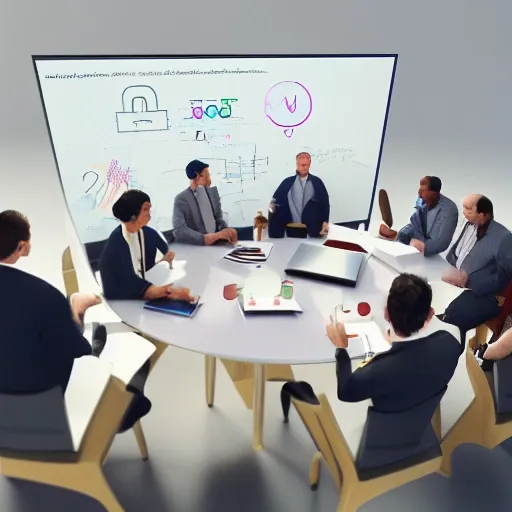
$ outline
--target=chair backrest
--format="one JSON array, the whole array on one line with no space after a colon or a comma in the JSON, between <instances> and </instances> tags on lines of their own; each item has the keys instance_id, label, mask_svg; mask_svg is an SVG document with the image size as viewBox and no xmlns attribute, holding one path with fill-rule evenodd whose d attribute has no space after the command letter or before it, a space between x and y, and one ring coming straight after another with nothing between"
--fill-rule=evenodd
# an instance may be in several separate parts
<instances>
[{"instance_id":1,"label":"chair backrest","mask_svg":"<svg viewBox=\"0 0 512 512\"><path fill-rule=\"evenodd\" d=\"M160 233L168 244L170 244L174 242L175 238L174 233L174 229L169 229L171 230L167 230Z\"/></svg>"},{"instance_id":2,"label":"chair backrest","mask_svg":"<svg viewBox=\"0 0 512 512\"><path fill-rule=\"evenodd\" d=\"M357 478L357 473L350 449L339 427L326 396L322 393L317 397L309 384L304 382L288 382L282 387L290 396L295 407L318 450L322 455L328 466L337 488L341 489L344 476Z\"/></svg>"},{"instance_id":3,"label":"chair backrest","mask_svg":"<svg viewBox=\"0 0 512 512\"><path fill-rule=\"evenodd\" d=\"M439 446L439 442L432 425L432 419L447 388L422 403L404 411L396 412L379 412L372 407L368 407L368 414L357 457L356 466L359 470L391 465L401 460L407 459Z\"/></svg>"},{"instance_id":4,"label":"chair backrest","mask_svg":"<svg viewBox=\"0 0 512 512\"><path fill-rule=\"evenodd\" d=\"M101 241L92 242L84 244L87 257L89 263L93 272L97 272L99 269L99 265L102 252L106 244L106 239Z\"/></svg>"},{"instance_id":5,"label":"chair backrest","mask_svg":"<svg viewBox=\"0 0 512 512\"><path fill-rule=\"evenodd\" d=\"M501 360L496 361L493 368L494 380L494 393L496 412L498 414L505 414L512 413L512 355L511 355Z\"/></svg>"},{"instance_id":6,"label":"chair backrest","mask_svg":"<svg viewBox=\"0 0 512 512\"><path fill-rule=\"evenodd\" d=\"M475 399L479 405L481 415L484 426L484 430L491 428L495 424L496 416L495 406L492 391L488 381L485 375L475 357L472 351L468 348L466 351L466 364L469 377L475 395Z\"/></svg>"},{"instance_id":7,"label":"chair backrest","mask_svg":"<svg viewBox=\"0 0 512 512\"><path fill-rule=\"evenodd\" d=\"M64 251L62 257L62 271L64 283L66 294L69 298L73 293L77 293L79 291L79 287L76 270L75 269L70 247L67 247Z\"/></svg>"},{"instance_id":8,"label":"chair backrest","mask_svg":"<svg viewBox=\"0 0 512 512\"><path fill-rule=\"evenodd\" d=\"M388 195L386 190L380 189L378 198L379 202L379 206L381 214L382 220L386 223L389 228L391 228L393 224L393 220L390 203Z\"/></svg>"},{"instance_id":9,"label":"chair backrest","mask_svg":"<svg viewBox=\"0 0 512 512\"><path fill-rule=\"evenodd\" d=\"M512 280L503 293L503 302L500 308L500 312L498 316L495 320L493 327L493 332L500 335L505 323L508 316L512 314Z\"/></svg>"},{"instance_id":10,"label":"chair backrest","mask_svg":"<svg viewBox=\"0 0 512 512\"><path fill-rule=\"evenodd\" d=\"M50 453L54 454L58 459L61 454L63 459L72 458L74 448L62 390L59 386L44 392L30 395L22 394L0 394L0 456L28 459L46 458Z\"/></svg>"},{"instance_id":11,"label":"chair backrest","mask_svg":"<svg viewBox=\"0 0 512 512\"><path fill-rule=\"evenodd\" d=\"M336 484L339 489L343 482L343 477L360 479L358 471L365 468L360 461L361 449L355 462L345 437L339 426L326 396L322 393L317 397L309 384L302 382L289 382L283 387L290 395L296 409L312 438L317 448L322 454L330 470ZM396 414L384 424L380 418L380 414L373 410L373 417L372 426L365 429L368 440L367 446L371 446L373 452L385 452L387 456L378 460L375 456L368 462L372 463L377 462L379 467L391 464L398 459L388 455L399 447L399 437L391 432L379 431L384 440L380 442L374 434L376 427L395 429L401 432L403 437L410 443L407 447L407 455L403 456L405 451L400 451L401 460L429 450L432 445L436 450L435 457L441 454L438 440L434 431L431 421L445 391L443 391L431 399L405 413ZM388 449L384 442L396 447ZM373 434L370 441L369 433ZM404 428L403 422L409 429Z\"/></svg>"}]
</instances>

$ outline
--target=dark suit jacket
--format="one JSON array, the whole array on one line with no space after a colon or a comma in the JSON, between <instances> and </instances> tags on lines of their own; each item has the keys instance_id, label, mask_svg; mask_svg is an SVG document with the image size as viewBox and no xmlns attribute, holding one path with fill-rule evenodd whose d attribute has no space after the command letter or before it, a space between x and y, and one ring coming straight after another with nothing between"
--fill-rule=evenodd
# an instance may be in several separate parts
<instances>
[{"instance_id":1,"label":"dark suit jacket","mask_svg":"<svg viewBox=\"0 0 512 512\"><path fill-rule=\"evenodd\" d=\"M497 294L503 291L512 279L512 233L505 227L492 219L484 234L478 240L464 261L461 268L468 276L467 287L477 296L481 296ZM455 267L457 259L455 251L470 224L466 223L459 237L448 252L446 260Z\"/></svg>"},{"instance_id":2,"label":"dark suit jacket","mask_svg":"<svg viewBox=\"0 0 512 512\"><path fill-rule=\"evenodd\" d=\"M327 190L323 182L319 177L309 174L308 178L312 183L314 191L314 197L305 206L302 215L302 223L307 226L308 235L314 237L318 237L321 231L323 222L329 222L330 207L329 196ZM292 218L290 208L288 201L288 194L296 179L296 174L283 180L275 192L273 198L276 204L276 209L275 213L271 214L269 220L269 237L274 238L283 238L286 230L286 225L292 222Z\"/></svg>"},{"instance_id":3,"label":"dark suit jacket","mask_svg":"<svg viewBox=\"0 0 512 512\"><path fill-rule=\"evenodd\" d=\"M338 349L336 353L338 389L338 399L347 402L358 402L371 399L376 410L382 412L396 412L405 410L415 406L441 392L447 385L455 372L461 352L460 334L458 328L446 324L435 318L431 322L432 329L424 337L392 343L390 350L376 356L365 366L353 372L350 358L346 350Z\"/></svg>"},{"instance_id":4,"label":"dark suit jacket","mask_svg":"<svg viewBox=\"0 0 512 512\"><path fill-rule=\"evenodd\" d=\"M147 289L151 286L150 282L138 276L134 270L129 246L122 233L122 227L118 226L111 234L104 247L100 260L100 274L105 298L113 300L131 300L142 299ZM150 270L155 265L157 248L164 256L168 251L168 245L157 232L149 226L143 227L145 252L145 271Z\"/></svg>"},{"instance_id":5,"label":"dark suit jacket","mask_svg":"<svg viewBox=\"0 0 512 512\"><path fill-rule=\"evenodd\" d=\"M0 393L38 393L60 385L65 392L70 376L74 359L91 353L91 345L82 335L72 316L69 303L62 293L48 283L32 275L12 267L0 265L0 282L2 286L0 297Z\"/></svg>"},{"instance_id":6,"label":"dark suit jacket","mask_svg":"<svg viewBox=\"0 0 512 512\"><path fill-rule=\"evenodd\" d=\"M205 245L204 237L206 230L200 211L198 202L192 190L188 188L176 196L174 201L173 218L174 235L177 242L195 245ZM213 215L215 219L217 232L228 227L223 217L219 193L216 187L210 187L205 189L212 208Z\"/></svg>"}]
</instances>

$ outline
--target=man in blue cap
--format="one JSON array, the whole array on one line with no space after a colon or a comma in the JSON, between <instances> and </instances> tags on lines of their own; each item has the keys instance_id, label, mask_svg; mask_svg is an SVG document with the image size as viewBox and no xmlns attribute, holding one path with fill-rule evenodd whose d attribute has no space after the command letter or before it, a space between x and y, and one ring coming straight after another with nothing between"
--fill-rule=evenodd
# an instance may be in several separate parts
<instances>
[{"instance_id":1,"label":"man in blue cap","mask_svg":"<svg viewBox=\"0 0 512 512\"><path fill-rule=\"evenodd\" d=\"M174 201L173 218L174 235L177 242L195 245L211 245L221 242L234 244L238 242L237 231L228 227L223 217L219 194L214 192L207 186L211 183L208 164L194 159L186 166L186 173L191 185L176 196Z\"/></svg>"}]
</instances>

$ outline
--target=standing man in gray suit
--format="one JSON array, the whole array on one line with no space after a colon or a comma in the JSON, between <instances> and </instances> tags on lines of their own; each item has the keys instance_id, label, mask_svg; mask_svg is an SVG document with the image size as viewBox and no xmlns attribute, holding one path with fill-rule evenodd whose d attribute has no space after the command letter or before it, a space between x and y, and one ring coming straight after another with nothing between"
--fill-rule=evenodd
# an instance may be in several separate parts
<instances>
[{"instance_id":1,"label":"standing man in gray suit","mask_svg":"<svg viewBox=\"0 0 512 512\"><path fill-rule=\"evenodd\" d=\"M409 223L400 230L396 236L396 241L413 246L426 256L436 255L448 249L456 229L458 220L458 209L455 203L441 193L442 182L437 176L427 176L421 179L418 194L419 201ZM394 233L391 229L387 234L384 227L382 235L389 239L394 239Z\"/></svg>"},{"instance_id":2,"label":"standing man in gray suit","mask_svg":"<svg viewBox=\"0 0 512 512\"><path fill-rule=\"evenodd\" d=\"M505 290L512 278L512 234L509 229L494 220L493 203L484 195L472 194L463 200L463 213L467 221L464 226L460 235L449 251L446 259L453 267L442 279L448 283L467 289L447 307L442 320L458 326L464 333L496 317L499 313L499 306L496 296Z\"/></svg>"},{"instance_id":3,"label":"standing man in gray suit","mask_svg":"<svg viewBox=\"0 0 512 512\"><path fill-rule=\"evenodd\" d=\"M186 167L186 173L191 185L185 190L177 195L174 200L173 219L174 234L176 242L197 245L212 245L223 241L234 245L238 241L236 229L228 228L223 218L219 194L216 187L210 188L206 186L211 183L208 164L193 159Z\"/></svg>"}]
</instances>

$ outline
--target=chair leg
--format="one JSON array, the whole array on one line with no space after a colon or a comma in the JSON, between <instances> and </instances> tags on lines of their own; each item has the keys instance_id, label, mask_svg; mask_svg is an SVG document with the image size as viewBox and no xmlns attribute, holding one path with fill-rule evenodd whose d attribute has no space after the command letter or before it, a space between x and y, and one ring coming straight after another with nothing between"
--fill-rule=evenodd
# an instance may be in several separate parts
<instances>
[{"instance_id":1,"label":"chair leg","mask_svg":"<svg viewBox=\"0 0 512 512\"><path fill-rule=\"evenodd\" d=\"M87 482L83 482L77 489L78 491L95 499L102 504L106 511L111 512L125 512L123 508L114 494L102 472L98 471L97 473L88 476Z\"/></svg>"},{"instance_id":2,"label":"chair leg","mask_svg":"<svg viewBox=\"0 0 512 512\"><path fill-rule=\"evenodd\" d=\"M311 490L316 491L318 488L320 475L320 471L321 465L320 466L322 456L320 452L316 452L314 456L311 463L309 471L309 481Z\"/></svg>"},{"instance_id":3,"label":"chair leg","mask_svg":"<svg viewBox=\"0 0 512 512\"><path fill-rule=\"evenodd\" d=\"M289 412L291 404L291 397L284 387L281 390L281 396L280 394L282 408L284 419L284 423L288 423L289 421Z\"/></svg>"},{"instance_id":4,"label":"chair leg","mask_svg":"<svg viewBox=\"0 0 512 512\"><path fill-rule=\"evenodd\" d=\"M147 444L140 420L135 423L133 429L136 439L141 455L143 461L147 461L149 457Z\"/></svg>"},{"instance_id":5,"label":"chair leg","mask_svg":"<svg viewBox=\"0 0 512 512\"><path fill-rule=\"evenodd\" d=\"M216 358L212 356L205 356L205 369L206 391L206 401L209 408L213 407L214 403L215 392L216 374Z\"/></svg>"},{"instance_id":6,"label":"chair leg","mask_svg":"<svg viewBox=\"0 0 512 512\"><path fill-rule=\"evenodd\" d=\"M125 512L114 494L103 473L99 462L81 462L68 464L39 462L11 459L2 459L2 474L8 478L14 478L71 490L88 496L100 502L108 512Z\"/></svg>"}]
</instances>

